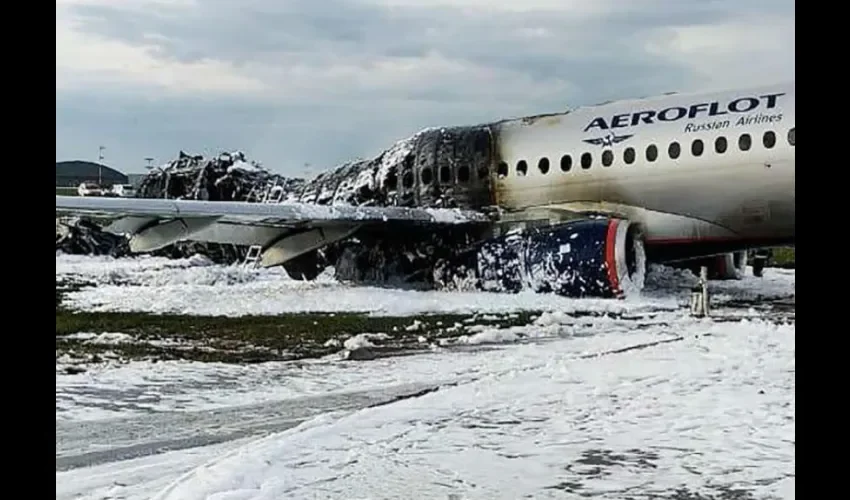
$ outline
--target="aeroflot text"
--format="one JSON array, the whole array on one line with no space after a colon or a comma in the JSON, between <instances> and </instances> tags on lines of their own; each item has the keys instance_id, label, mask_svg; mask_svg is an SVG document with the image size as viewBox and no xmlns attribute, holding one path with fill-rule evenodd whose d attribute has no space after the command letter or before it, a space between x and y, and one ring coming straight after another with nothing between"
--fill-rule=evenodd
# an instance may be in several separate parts
<instances>
[{"instance_id":1,"label":"aeroflot text","mask_svg":"<svg viewBox=\"0 0 850 500\"><path fill-rule=\"evenodd\" d=\"M752 125L764 123L775 123L782 120L782 113L771 115L756 113L758 114L747 116L743 116L735 120L734 126L739 126ZM723 129L733 126L731 120L717 120L709 122L696 124L692 123L688 123L684 128L684 132L698 132Z\"/></svg>"},{"instance_id":2,"label":"aeroflot text","mask_svg":"<svg viewBox=\"0 0 850 500\"><path fill-rule=\"evenodd\" d=\"M720 116L730 114L749 113L759 108L766 110L776 108L778 98L785 93L777 93L752 97L743 97L732 100L722 106L720 101L697 103L688 107L678 106L670 107L660 111L652 110L616 115L610 118L610 123L603 117L595 117L584 130L588 131L597 128L604 130L633 126L654 124L656 120L663 122L671 122L683 119L693 119L704 114L709 117ZM772 117L771 121L781 120L781 113ZM760 123L751 121L746 123L735 123L738 125ZM726 120L718 120L719 123L730 122ZM762 117L769 116L758 113ZM756 117L741 117L748 119Z\"/></svg>"}]
</instances>

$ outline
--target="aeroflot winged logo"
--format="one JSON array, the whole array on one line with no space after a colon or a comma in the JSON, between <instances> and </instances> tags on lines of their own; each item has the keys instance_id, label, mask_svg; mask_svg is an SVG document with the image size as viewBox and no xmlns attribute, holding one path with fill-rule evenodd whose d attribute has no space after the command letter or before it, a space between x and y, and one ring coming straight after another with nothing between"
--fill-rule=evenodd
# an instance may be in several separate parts
<instances>
[{"instance_id":1,"label":"aeroflot winged logo","mask_svg":"<svg viewBox=\"0 0 850 500\"><path fill-rule=\"evenodd\" d=\"M608 134L602 137L595 138L589 139L584 139L583 141L590 144L595 145L606 147L610 147L616 144L631 138L634 134L617 135L613 132L609 132Z\"/></svg>"},{"instance_id":2,"label":"aeroflot winged logo","mask_svg":"<svg viewBox=\"0 0 850 500\"><path fill-rule=\"evenodd\" d=\"M778 98L786 94L782 92L769 94L738 97L728 100L695 103L688 106L671 106L660 110L652 109L615 115L610 117L597 116L583 129L586 133L594 130L607 131L605 136L583 140L584 142L605 147L613 145L628 139L635 134L619 134L613 129L651 125L661 122L674 122L685 120L684 132L691 132L768 122L778 122L782 120L781 110L777 110L770 114L769 112L777 107Z\"/></svg>"}]
</instances>

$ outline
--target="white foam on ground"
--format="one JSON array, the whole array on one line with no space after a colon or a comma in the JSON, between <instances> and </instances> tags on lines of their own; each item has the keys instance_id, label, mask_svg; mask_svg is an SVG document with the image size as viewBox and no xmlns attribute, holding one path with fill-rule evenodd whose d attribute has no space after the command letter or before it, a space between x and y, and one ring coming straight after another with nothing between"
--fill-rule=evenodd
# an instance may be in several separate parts
<instances>
[{"instance_id":1,"label":"white foam on ground","mask_svg":"<svg viewBox=\"0 0 850 500\"><path fill-rule=\"evenodd\" d=\"M245 270L235 266L217 266L202 258L175 260L156 258L121 259L57 255L57 274L73 274L102 283L98 287L75 294L77 305L98 303L100 310L135 310L163 312L174 302L174 310L187 313L241 315L262 312L282 313L291 310L371 311L383 314L458 311L484 313L543 308L547 311L531 324L506 329L470 324L470 334L451 343L486 344L541 338L562 338L603 333L630 335L636 324L630 319L574 317L571 312L593 310L644 316L643 325L680 323L683 312L675 309L688 300L690 274L664 268L653 268L645 300L576 300L544 295L521 296L487 293L419 292L372 288L347 287L327 278L315 284L292 281L279 270ZM432 380L440 374L430 370L396 373L391 361L372 361L388 371L350 380L326 369L338 359L332 356L332 361L318 360L295 363L272 363L245 366L181 361L88 365L85 373L70 374L56 369L56 420L98 420L156 411L196 411L342 391L353 386L360 388ZM794 296L794 272L767 268L764 279L750 276L741 281L711 283L729 298L757 294L768 296ZM90 332L83 334L91 343L127 340L121 332ZM368 335L353 338L342 349L368 342ZM735 311L737 315L754 316L754 311ZM114 281L136 283L132 285L106 285Z\"/></svg>"},{"instance_id":2,"label":"white foam on ground","mask_svg":"<svg viewBox=\"0 0 850 500\"><path fill-rule=\"evenodd\" d=\"M483 292L421 291L346 285L335 280L327 273L314 282L303 282L290 279L281 268L265 269L246 269L239 266L218 266L201 257L176 260L148 257L129 259L56 255L56 275L74 275L97 282L98 286L67 294L66 306L89 311L141 311L155 313L238 316L247 315L271 315L298 312L362 312L380 315L409 315L433 313L503 313L523 310L596 311L620 312L675 308L687 302L694 275L655 266L647 277L647 288L641 296L629 300L571 299L550 294L502 294ZM740 281L711 283L717 300L788 294L789 286L793 295L793 272L769 269L761 279L748 276Z\"/></svg>"},{"instance_id":3,"label":"white foam on ground","mask_svg":"<svg viewBox=\"0 0 850 500\"><path fill-rule=\"evenodd\" d=\"M460 384L419 398L357 412L340 419L325 418L235 449L222 445L57 473L57 498L148 498L159 489L163 498L447 498L565 497L564 491L547 487L573 482L600 498L632 496L683 486L717 496L707 484L751 489L755 494L794 498L794 325L777 326L757 319L729 323L690 319L678 307L686 302L693 275L659 267L648 274L645 297L628 301L580 300L481 293L420 292L348 287L325 277L317 283L292 282L279 270L246 271L238 268L210 265L202 259L112 259L57 255L57 274L78 274L102 285L73 295L78 304L99 304L100 310L155 310L170 299L178 302L180 311L204 315L222 308L234 315L256 313L252 300L264 302L260 310L285 312L313 290L311 307L378 312L468 310L479 312L533 309L547 310L530 325L502 330L476 324L457 344L496 344L495 350L447 351L362 362L338 362L339 356L313 361L242 366L210 363L170 362L94 366L82 374L56 374L57 421L94 421L154 412L200 411L358 390L380 389L402 384L456 382ZM794 271L767 269L764 277L710 284L717 298L794 297ZM583 475L582 454L595 449L627 457L630 463L603 467L604 476ZM638 320L609 317L575 317L569 313L593 308L642 317ZM680 334L684 340L642 349L623 350L645 342L672 339ZM119 341L117 332L94 332L83 336L95 341ZM641 466L632 449L650 453L655 468ZM736 311L757 318L758 311ZM533 344L510 344L536 338Z\"/></svg>"},{"instance_id":4,"label":"white foam on ground","mask_svg":"<svg viewBox=\"0 0 850 500\"><path fill-rule=\"evenodd\" d=\"M462 356L440 350L431 355L419 355L412 360L393 358L368 361L373 370L363 371L338 362L348 349L373 345L371 340L383 334L362 334L351 338L341 345L339 354L324 359L244 365L182 361L149 362L137 361L117 365L109 363L87 365L85 373L56 372L56 421L103 420L155 412L200 411L325 394L461 378L482 370L490 362L491 354L487 352ZM678 311L645 313L639 320L608 317L576 317L564 312L545 313L528 325L503 328L484 325L471 325L470 334L442 343L444 347L515 342L529 340L580 338L601 335L618 335L632 340L637 331L674 332L691 324L692 319ZM455 360L449 370L442 362L446 357ZM99 339L104 337L87 334L82 336ZM751 311L748 316L758 317L758 313Z\"/></svg>"},{"instance_id":5,"label":"white foam on ground","mask_svg":"<svg viewBox=\"0 0 850 500\"><path fill-rule=\"evenodd\" d=\"M376 345L371 341L376 340L381 340L390 338L388 334L382 333L375 334L365 333L360 333L346 340L343 344L345 349L352 350L367 347L373 347Z\"/></svg>"},{"instance_id":6,"label":"white foam on ground","mask_svg":"<svg viewBox=\"0 0 850 500\"><path fill-rule=\"evenodd\" d=\"M514 347L497 353L467 353L427 358L435 372L451 373L466 357L479 360L474 379L421 397L353 413L340 419L324 419L251 443L180 478L155 498L188 500L212 498L268 499L277 498L441 498L510 498L563 496L563 491L548 489L561 484L580 483L582 492L609 499L668 494L678 487L709 495L712 485L749 489L757 496L771 494L793 499L794 479L795 404L794 387L795 355L794 326L755 321L724 323L694 320L675 327L684 340L631 351L623 348L675 337L674 332L635 332L630 336L603 334ZM598 476L591 473L595 465L581 463L594 451L613 455L616 465L601 465ZM418 371L427 357L394 359L393 372ZM386 369L370 362L353 369L378 375Z\"/></svg>"},{"instance_id":7,"label":"white foam on ground","mask_svg":"<svg viewBox=\"0 0 850 500\"><path fill-rule=\"evenodd\" d=\"M251 441L250 439L242 439L215 445L167 452L159 455L149 456L106 464L95 467L80 468L56 473L56 499L93 500L119 499L126 500L148 500L185 474L193 471L204 464Z\"/></svg>"}]
</instances>

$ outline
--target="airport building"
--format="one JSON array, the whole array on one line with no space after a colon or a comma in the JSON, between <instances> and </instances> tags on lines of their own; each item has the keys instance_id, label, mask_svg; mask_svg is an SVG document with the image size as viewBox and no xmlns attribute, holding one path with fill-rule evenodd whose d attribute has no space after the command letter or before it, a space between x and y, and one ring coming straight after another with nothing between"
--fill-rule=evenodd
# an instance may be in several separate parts
<instances>
[{"instance_id":1,"label":"airport building","mask_svg":"<svg viewBox=\"0 0 850 500\"><path fill-rule=\"evenodd\" d=\"M112 168L93 162L76 160L74 161L68 161L56 162L56 187L76 187L85 182L97 183L106 186L110 186L116 184L129 184L128 176Z\"/></svg>"},{"instance_id":2,"label":"airport building","mask_svg":"<svg viewBox=\"0 0 850 500\"><path fill-rule=\"evenodd\" d=\"M128 179L128 183L132 185L136 189L138 189L142 181L148 174L129 173L127 175Z\"/></svg>"}]
</instances>

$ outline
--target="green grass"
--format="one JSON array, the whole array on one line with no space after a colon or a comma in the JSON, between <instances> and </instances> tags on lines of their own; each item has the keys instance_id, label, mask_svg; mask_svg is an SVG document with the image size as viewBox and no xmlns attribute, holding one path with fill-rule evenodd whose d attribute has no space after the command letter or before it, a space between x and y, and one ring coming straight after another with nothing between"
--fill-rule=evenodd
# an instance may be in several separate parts
<instances>
[{"instance_id":1,"label":"green grass","mask_svg":"<svg viewBox=\"0 0 850 500\"><path fill-rule=\"evenodd\" d=\"M391 337L386 343L396 345L417 342L420 335L431 341L437 338L456 337L465 333L463 326L447 332L456 323L461 323L473 315L450 314L413 317L374 317L354 313L338 314L320 313L290 314L278 316L244 316L235 318L210 316L158 315L143 313L78 313L59 309L56 314L56 343L76 344L61 337L78 332L119 332L129 334L139 340L169 340L209 349L172 356L192 359L207 360L211 357L243 362L312 357L328 354L340 350L338 345L325 345L331 338L340 341L359 333L386 333ZM135 345L121 347L129 355L133 355L127 350L157 351L161 354L176 354L166 349ZM424 325L414 332L404 330L417 318ZM514 319L523 324L528 323L528 313ZM513 321L501 320L500 324L510 325Z\"/></svg>"},{"instance_id":2,"label":"green grass","mask_svg":"<svg viewBox=\"0 0 850 500\"><path fill-rule=\"evenodd\" d=\"M524 312L513 315L494 315L494 319L484 320L471 314L449 314L389 317L379 317L356 313L306 313L271 316L250 316L234 317L167 314L98 312L80 312L67 309L62 304L65 294L91 284L57 281L56 296L56 343L57 355L68 352L100 355L107 351L116 352L126 358L182 359L244 363L310 358L338 352L344 340L359 333L386 333L390 338L374 341L376 345L392 350L424 347L438 339L458 337L467 333L467 327L472 324L489 324L504 327L528 324L537 312ZM98 333L117 332L128 334L140 342L121 344L93 344L65 337L78 332ZM145 342L169 340L178 345L162 346ZM415 330L406 330L416 319L422 324ZM426 338L425 346L419 337Z\"/></svg>"},{"instance_id":3,"label":"green grass","mask_svg":"<svg viewBox=\"0 0 850 500\"><path fill-rule=\"evenodd\" d=\"M73 187L60 187L56 186L56 195L71 196L78 196L77 188Z\"/></svg>"},{"instance_id":4,"label":"green grass","mask_svg":"<svg viewBox=\"0 0 850 500\"><path fill-rule=\"evenodd\" d=\"M770 264L779 267L788 267L792 268L795 267L795 251L794 247L783 247L774 249Z\"/></svg>"},{"instance_id":5,"label":"green grass","mask_svg":"<svg viewBox=\"0 0 850 500\"><path fill-rule=\"evenodd\" d=\"M128 358L153 357L160 359L184 359L243 363L310 358L326 355L339 351L344 340L359 333L386 333L390 338L374 343L395 349L421 347L420 336L430 343L440 338L454 338L467 333L464 321L474 317L469 314L451 314L396 317L376 317L353 313L338 314L322 313L291 314L276 316L253 316L231 317L175 315L157 315L145 313L119 313L75 312L59 307L56 313L56 350L92 353L115 351ZM63 337L76 332L119 332L128 334L141 343L113 344L92 344ZM528 323L532 313L522 313L513 318L503 318L489 321L504 327ZM159 346L144 342L168 340L180 344L175 346ZM418 329L411 331L405 329L418 319L422 324ZM475 324L487 323L476 318ZM331 339L337 342L326 345Z\"/></svg>"}]
</instances>

